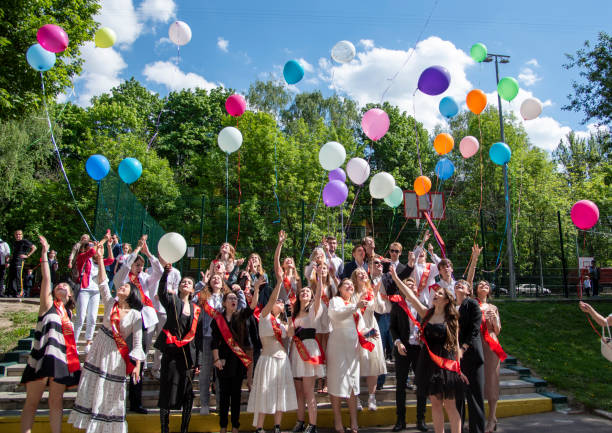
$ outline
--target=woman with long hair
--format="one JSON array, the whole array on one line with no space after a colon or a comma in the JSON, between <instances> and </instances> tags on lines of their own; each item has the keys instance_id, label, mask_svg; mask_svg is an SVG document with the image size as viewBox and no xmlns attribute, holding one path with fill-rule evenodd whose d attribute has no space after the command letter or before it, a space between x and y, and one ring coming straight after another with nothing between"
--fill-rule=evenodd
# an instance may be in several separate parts
<instances>
[{"instance_id":1,"label":"woman with long hair","mask_svg":"<svg viewBox=\"0 0 612 433\"><path fill-rule=\"evenodd\" d=\"M50 271L48 261L49 244L43 236L39 236L41 247L41 257L40 261L42 277L40 296L40 305L33 346L21 379L21 383L25 384L27 396L21 416L21 433L30 433L33 425L35 413L44 392L48 385L49 427L52 433L57 433L61 431L63 400L63 395L66 388L77 385L80 377L80 365L74 337L74 329L70 320L71 310L74 305L70 286L63 282L52 288Z\"/></svg>"},{"instance_id":2,"label":"woman with long hair","mask_svg":"<svg viewBox=\"0 0 612 433\"><path fill-rule=\"evenodd\" d=\"M324 354L327 350L327 346L329 335L331 330L331 326L328 313L329 302L336 292L336 286L330 272L328 263L322 263L318 268L318 272L315 272L315 279L310 280L310 287L315 287L321 296L320 315L317 325L316 338L320 343ZM319 383L317 388L319 392L327 393L326 376L318 380Z\"/></svg>"},{"instance_id":3,"label":"woman with long hair","mask_svg":"<svg viewBox=\"0 0 612 433\"><path fill-rule=\"evenodd\" d=\"M83 366L83 374L80 381L76 400L68 420L75 428L86 429L87 433L101 432L106 433L124 433L127 429L125 414L125 404L127 376L135 383L139 381L141 365L145 360L145 353L142 347L142 321L141 314L142 304L139 287L128 281L117 287L117 300L111 296L105 269L102 262L103 242L98 244L98 283L104 308L104 316L102 325L94 340L90 351ZM131 350L127 342L131 338Z\"/></svg>"},{"instance_id":4,"label":"woman with long hair","mask_svg":"<svg viewBox=\"0 0 612 433\"><path fill-rule=\"evenodd\" d=\"M390 311L381 297L379 292L380 286L380 282L373 288L367 272L361 268L357 268L352 272L351 279L354 286L355 296L359 299L370 301L361 311L365 327L374 329L379 333L379 326L374 314L375 312L381 314L386 313ZM360 351L360 373L362 377L366 377L366 381L368 389L368 408L373 411L378 409L375 395L378 376L387 373L385 357L382 339L376 339L374 343L375 348L371 351L362 348Z\"/></svg>"},{"instance_id":5,"label":"woman with long hair","mask_svg":"<svg viewBox=\"0 0 612 433\"><path fill-rule=\"evenodd\" d=\"M274 433L280 433L280 426L283 412L291 411L297 409L296 396L291 369L284 342L287 335L287 325L279 320L284 311L284 301L278 298L284 275L281 273L276 285L266 305L261 312L259 323L259 333L262 345L262 352L254 370L252 390L249 395L247 411L254 414L253 423L257 433L262 432L266 414L274 414Z\"/></svg>"},{"instance_id":6,"label":"woman with long hair","mask_svg":"<svg viewBox=\"0 0 612 433\"><path fill-rule=\"evenodd\" d=\"M419 316L423 318L419 326L421 330L421 339L425 345L424 349L420 352L416 376L417 389L428 395L431 401L434 429L436 433L444 433L444 409L449 419L452 433L460 433L461 427L461 419L456 406L455 397L462 395L462 380L466 380L461 373L459 362L461 356L458 339L458 314L455 307L454 298L449 290L438 286L432 297L433 307L429 309L419 301L417 297L398 277L394 267L390 267L390 272L396 284L407 300L413 305Z\"/></svg>"},{"instance_id":7,"label":"woman with long hair","mask_svg":"<svg viewBox=\"0 0 612 433\"><path fill-rule=\"evenodd\" d=\"M299 275L297 272L294 259L291 257L285 257L281 264L280 258L283 245L286 240L286 234L282 229L279 233L279 238L274 257L274 267L277 280L281 280L283 283L283 288L279 294L279 299L281 299L287 303L294 303L297 297L297 293L302 289L302 283ZM282 272L283 277L279 278Z\"/></svg>"}]
</instances>

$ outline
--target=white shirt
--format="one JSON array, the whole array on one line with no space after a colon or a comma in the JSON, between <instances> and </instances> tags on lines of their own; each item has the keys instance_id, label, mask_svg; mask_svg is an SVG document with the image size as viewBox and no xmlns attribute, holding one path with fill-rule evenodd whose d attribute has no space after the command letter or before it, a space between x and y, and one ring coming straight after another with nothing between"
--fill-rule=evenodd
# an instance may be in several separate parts
<instances>
[{"instance_id":1,"label":"white shirt","mask_svg":"<svg viewBox=\"0 0 612 433\"><path fill-rule=\"evenodd\" d=\"M0 241L0 265L5 265L7 262L7 257L10 256L10 249L9 244L3 241Z\"/></svg>"},{"instance_id":2,"label":"white shirt","mask_svg":"<svg viewBox=\"0 0 612 433\"><path fill-rule=\"evenodd\" d=\"M340 275L341 268L343 264L343 260L334 253L335 254L327 256L329 261L333 264L334 267L336 272L336 276Z\"/></svg>"}]
</instances>

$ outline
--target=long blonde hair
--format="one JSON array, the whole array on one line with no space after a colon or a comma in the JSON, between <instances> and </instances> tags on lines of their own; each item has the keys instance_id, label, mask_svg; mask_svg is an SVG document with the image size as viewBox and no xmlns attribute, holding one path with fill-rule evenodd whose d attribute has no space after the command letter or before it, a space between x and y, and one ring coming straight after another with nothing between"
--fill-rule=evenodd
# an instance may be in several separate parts
<instances>
[{"instance_id":1,"label":"long blonde hair","mask_svg":"<svg viewBox=\"0 0 612 433\"><path fill-rule=\"evenodd\" d=\"M355 294L359 295L364 292L364 290L361 288L360 281L358 274L362 272L366 274L367 277L367 271L366 271L362 268L357 268L352 272L351 277L355 290ZM364 282L365 290L366 291L371 291L373 288L370 279L369 278Z\"/></svg>"}]
</instances>

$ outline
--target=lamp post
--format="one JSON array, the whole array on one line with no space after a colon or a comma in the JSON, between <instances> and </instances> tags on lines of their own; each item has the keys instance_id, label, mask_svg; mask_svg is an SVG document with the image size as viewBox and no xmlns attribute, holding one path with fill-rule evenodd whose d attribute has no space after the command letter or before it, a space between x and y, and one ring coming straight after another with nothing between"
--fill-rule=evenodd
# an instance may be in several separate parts
<instances>
[{"instance_id":1,"label":"lamp post","mask_svg":"<svg viewBox=\"0 0 612 433\"><path fill-rule=\"evenodd\" d=\"M506 236L508 259L508 266L509 276L508 287L510 295L512 299L516 298L516 283L514 267L513 241L509 195L508 167L506 162L503 167L505 194L505 209L507 226L506 229ZM499 84L499 63L505 64L509 62L510 56L498 54L489 53L483 61L488 63L495 60L496 83ZM501 98L498 91L498 108L500 128L501 141L505 143L505 139L502 108L501 103Z\"/></svg>"}]
</instances>

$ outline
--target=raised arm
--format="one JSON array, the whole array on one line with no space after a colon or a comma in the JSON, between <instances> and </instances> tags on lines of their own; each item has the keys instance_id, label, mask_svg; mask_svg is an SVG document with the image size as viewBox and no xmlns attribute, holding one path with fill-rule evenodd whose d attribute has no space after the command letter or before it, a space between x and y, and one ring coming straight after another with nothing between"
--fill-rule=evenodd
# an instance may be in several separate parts
<instances>
[{"instance_id":1,"label":"raised arm","mask_svg":"<svg viewBox=\"0 0 612 433\"><path fill-rule=\"evenodd\" d=\"M51 278L47 255L49 250L49 245L45 237L39 235L39 239L41 243L41 257L40 262L42 279L41 284L40 295L39 316L41 316L48 311L53 303L51 292Z\"/></svg>"},{"instance_id":2,"label":"raised arm","mask_svg":"<svg viewBox=\"0 0 612 433\"><path fill-rule=\"evenodd\" d=\"M282 270L280 275L277 274L277 283L274 289L271 294L267 303L263 309L260 317L266 317L272 310L272 308L276 302L278 298L282 284L283 277ZM252 310L254 308L251 306ZM257 290L258 293L258 287ZM252 297L255 298L255 296ZM250 304L253 305L253 303Z\"/></svg>"},{"instance_id":3,"label":"raised arm","mask_svg":"<svg viewBox=\"0 0 612 433\"><path fill-rule=\"evenodd\" d=\"M103 254L104 250L104 242L102 241L96 244L98 260L97 258L98 272L98 286L103 304L104 306L111 297L111 294L107 282L107 277L106 270L104 264Z\"/></svg>"},{"instance_id":4,"label":"raised arm","mask_svg":"<svg viewBox=\"0 0 612 433\"><path fill-rule=\"evenodd\" d=\"M470 263L467 274L467 280L469 287L472 287L473 282L475 273L476 266L481 252L483 247L479 247L478 244L474 244L472 248L472 253Z\"/></svg>"},{"instance_id":5,"label":"raised arm","mask_svg":"<svg viewBox=\"0 0 612 433\"><path fill-rule=\"evenodd\" d=\"M414 307L417 311L417 312L421 317L425 317L428 310L428 308L420 302L416 295L398 278L396 271L392 266L390 269L390 273L392 276L396 285L406 298Z\"/></svg>"},{"instance_id":6,"label":"raised arm","mask_svg":"<svg viewBox=\"0 0 612 433\"><path fill-rule=\"evenodd\" d=\"M603 327L605 326L612 325L612 315L606 318L600 314L589 304L583 302L579 302L579 307L582 311L590 315L599 325Z\"/></svg>"},{"instance_id":7,"label":"raised arm","mask_svg":"<svg viewBox=\"0 0 612 433\"><path fill-rule=\"evenodd\" d=\"M317 282L315 295L314 300L314 312L316 318L320 309L321 298L323 289L322 276L321 266L320 266L316 268L316 278Z\"/></svg>"},{"instance_id":8,"label":"raised arm","mask_svg":"<svg viewBox=\"0 0 612 433\"><path fill-rule=\"evenodd\" d=\"M253 311L257 307L259 300L260 290L261 286L265 284L265 279L263 275L256 280L253 290L253 295L250 303L250 307ZM282 278L277 278L279 282L281 282L282 285Z\"/></svg>"},{"instance_id":9,"label":"raised arm","mask_svg":"<svg viewBox=\"0 0 612 433\"><path fill-rule=\"evenodd\" d=\"M274 267L277 280L283 280L279 276L282 272L282 268L280 258L281 253L283 244L286 239L286 233L281 229L278 236L278 241L274 257Z\"/></svg>"}]
</instances>

